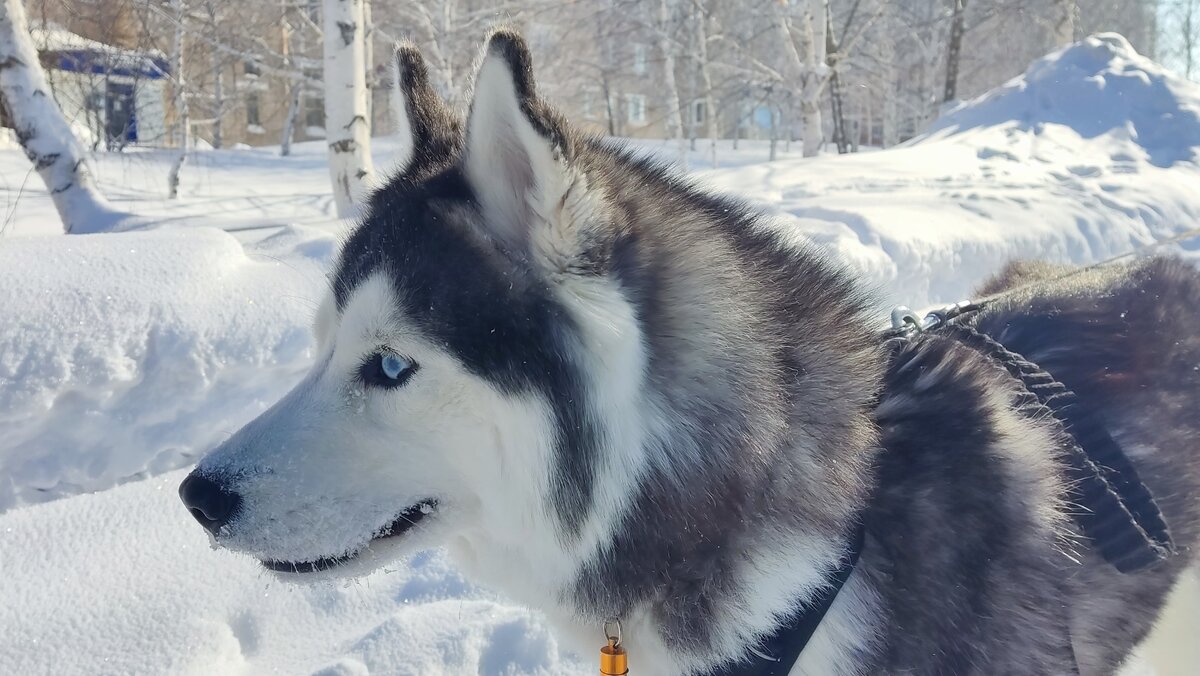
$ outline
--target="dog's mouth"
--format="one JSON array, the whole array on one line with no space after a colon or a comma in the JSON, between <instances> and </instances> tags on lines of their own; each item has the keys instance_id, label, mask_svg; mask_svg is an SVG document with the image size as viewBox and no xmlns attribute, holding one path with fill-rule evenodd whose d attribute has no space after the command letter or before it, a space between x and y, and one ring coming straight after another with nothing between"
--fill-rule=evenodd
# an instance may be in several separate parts
<instances>
[{"instance_id":1,"label":"dog's mouth","mask_svg":"<svg viewBox=\"0 0 1200 676\"><path fill-rule=\"evenodd\" d=\"M392 523L380 530L370 541L374 542L401 537L437 508L437 499L425 499L405 509ZM289 573L311 573L329 570L354 561L363 550L335 557L325 557L304 561L261 560L261 564L266 568L275 571Z\"/></svg>"}]
</instances>

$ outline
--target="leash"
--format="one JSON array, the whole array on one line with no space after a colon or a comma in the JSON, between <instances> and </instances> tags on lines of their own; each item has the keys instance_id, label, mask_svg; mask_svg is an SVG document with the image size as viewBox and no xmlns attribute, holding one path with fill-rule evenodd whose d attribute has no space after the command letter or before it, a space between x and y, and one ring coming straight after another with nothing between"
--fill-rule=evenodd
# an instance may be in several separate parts
<instances>
[{"instance_id":1,"label":"leash","mask_svg":"<svg viewBox=\"0 0 1200 676\"><path fill-rule=\"evenodd\" d=\"M1150 249L1200 236L1199 226L1052 278L1035 280L974 301L963 301L927 313L924 317L901 305L891 311L892 327L881 335L882 342L898 345L924 333L934 333L959 342L1001 365L1023 388L1015 408L1025 416L1049 423L1062 441L1068 481L1080 511L1074 515L1082 531L1101 555L1121 573L1138 572L1176 553L1170 531L1148 487L1140 479L1133 464L1109 432L1097 412L1084 409L1075 393L1039 366L966 323L965 319L980 312L994 301L1035 286L1063 281L1136 255ZM752 660L707 672L712 676L788 676L857 565L866 535L861 523L854 528L849 550L825 589L812 602L811 607L800 610L752 649ZM619 618L610 618L604 622L605 645L600 650L600 676L627 676L628 656L622 642Z\"/></svg>"},{"instance_id":2,"label":"leash","mask_svg":"<svg viewBox=\"0 0 1200 676\"><path fill-rule=\"evenodd\" d=\"M892 312L893 328L883 336L898 346L922 334L934 334L959 342L1003 367L1022 386L1015 409L1028 419L1039 420L1051 425L1062 446L1062 459L1073 502L1080 509L1073 515L1081 530L1101 555L1121 573L1138 572L1167 558L1175 552L1170 531L1150 490L1141 480L1132 462L1109 432L1098 412L1084 407L1074 392L1044 369L969 324L967 320L985 308L987 302L967 301L936 310L921 318L907 308L899 307Z\"/></svg>"}]
</instances>

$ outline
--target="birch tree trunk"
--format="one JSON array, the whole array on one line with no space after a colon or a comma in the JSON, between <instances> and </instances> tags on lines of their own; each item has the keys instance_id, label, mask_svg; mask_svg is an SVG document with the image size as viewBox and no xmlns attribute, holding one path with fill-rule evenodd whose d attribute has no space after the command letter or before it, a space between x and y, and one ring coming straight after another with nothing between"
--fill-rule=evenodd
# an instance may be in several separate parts
<instances>
[{"instance_id":1,"label":"birch tree trunk","mask_svg":"<svg viewBox=\"0 0 1200 676\"><path fill-rule=\"evenodd\" d=\"M326 135L329 151L329 164L337 216L344 218L353 216L361 199L365 196L373 170L370 152L370 124L368 118L362 0L325 0L323 17L325 89Z\"/></svg>"},{"instance_id":2,"label":"birch tree trunk","mask_svg":"<svg viewBox=\"0 0 1200 676\"><path fill-rule=\"evenodd\" d=\"M295 124L299 113L304 84L303 80L296 80L291 86L289 103L281 136L280 155L285 157L290 155L290 150L294 135Z\"/></svg>"},{"instance_id":3,"label":"birch tree trunk","mask_svg":"<svg viewBox=\"0 0 1200 676\"><path fill-rule=\"evenodd\" d=\"M368 129L368 135L373 135L375 117L374 112L374 92L378 84L375 77L373 44L374 32L374 25L371 0L362 0L362 8L363 18L362 25L364 60L364 76L366 80L366 97Z\"/></svg>"},{"instance_id":4,"label":"birch tree trunk","mask_svg":"<svg viewBox=\"0 0 1200 676\"><path fill-rule=\"evenodd\" d=\"M707 46L708 36L707 24L708 18L697 4L695 11L696 15L696 26L697 54L702 85L704 93L706 134L709 142L709 157L712 168L717 168L717 113Z\"/></svg>"},{"instance_id":5,"label":"birch tree trunk","mask_svg":"<svg viewBox=\"0 0 1200 676\"><path fill-rule=\"evenodd\" d=\"M213 82L213 110L212 133L212 147L217 150L223 147L223 130L222 119L225 107L223 73L224 58L220 49L211 49L211 63ZM205 7L208 18L213 44L221 44L221 36L218 24L218 12L213 0L206 0Z\"/></svg>"},{"instance_id":6,"label":"birch tree trunk","mask_svg":"<svg viewBox=\"0 0 1200 676\"><path fill-rule=\"evenodd\" d=\"M190 143L190 118L185 81L185 25L187 10L184 0L173 0L172 4L175 14L175 31L172 46L172 69L174 77L174 100L176 119L176 139L178 143L178 153L168 173L168 190L170 199L178 199L180 175L186 160L188 147Z\"/></svg>"},{"instance_id":7,"label":"birch tree trunk","mask_svg":"<svg viewBox=\"0 0 1200 676\"><path fill-rule=\"evenodd\" d=\"M675 74L675 51L669 34L670 9L668 0L659 0L659 21L658 31L659 45L663 58L663 82L667 108L666 119L668 137L676 141L679 165L683 168L687 169L687 142L685 137L678 90Z\"/></svg>"},{"instance_id":8,"label":"birch tree trunk","mask_svg":"<svg viewBox=\"0 0 1200 676\"><path fill-rule=\"evenodd\" d=\"M942 103L948 103L957 99L957 87L959 67L961 60L961 48L964 29L965 10L968 0L951 0L953 7L951 30L949 38L946 68L946 78Z\"/></svg>"},{"instance_id":9,"label":"birch tree trunk","mask_svg":"<svg viewBox=\"0 0 1200 676\"><path fill-rule=\"evenodd\" d=\"M1058 14L1054 29L1055 47L1064 47L1071 44L1075 41L1075 29L1077 21L1078 5L1077 0L1056 0L1055 4Z\"/></svg>"},{"instance_id":10,"label":"birch tree trunk","mask_svg":"<svg viewBox=\"0 0 1200 676\"><path fill-rule=\"evenodd\" d=\"M25 10L20 0L0 0L0 95L14 126L19 143L44 182L67 233L99 232L111 229L129 216L112 208L98 190L87 155L48 89L46 78L30 36Z\"/></svg>"},{"instance_id":11,"label":"birch tree trunk","mask_svg":"<svg viewBox=\"0 0 1200 676\"><path fill-rule=\"evenodd\" d=\"M302 74L290 83L289 96L289 103L282 131L280 143L280 155L285 157L290 155L291 144L293 140L295 126L299 111L305 84L305 79ZM294 65L291 26L286 18L282 23L281 40L284 64L290 71ZM287 10L287 0L281 0L281 8L285 17ZM303 54L303 45L299 51Z\"/></svg>"},{"instance_id":12,"label":"birch tree trunk","mask_svg":"<svg viewBox=\"0 0 1200 676\"><path fill-rule=\"evenodd\" d=\"M223 125L222 120L225 106L223 82L222 59L219 50L213 50L212 64L214 79L214 118L212 124L212 148L217 149L223 148Z\"/></svg>"},{"instance_id":13,"label":"birch tree trunk","mask_svg":"<svg viewBox=\"0 0 1200 676\"><path fill-rule=\"evenodd\" d=\"M804 157L812 157L818 154L823 140L823 124L821 106L821 95L825 85L828 69L826 62L826 24L827 0L802 0L804 13L802 25L805 54L801 55L795 44L784 4L775 5L775 23L790 66L788 84L799 91L801 118L803 126L802 144Z\"/></svg>"},{"instance_id":14,"label":"birch tree trunk","mask_svg":"<svg viewBox=\"0 0 1200 676\"><path fill-rule=\"evenodd\" d=\"M1180 20L1181 24L1181 40L1184 54L1185 70L1185 76L1191 80L1195 67L1196 9L1197 0L1186 0L1183 10L1183 14Z\"/></svg>"},{"instance_id":15,"label":"birch tree trunk","mask_svg":"<svg viewBox=\"0 0 1200 676\"><path fill-rule=\"evenodd\" d=\"M823 138L823 123L821 105L821 97L827 77L826 52L826 14L828 10L828 0L809 0L804 21L804 29L806 42L805 63L806 76L801 98L801 107L803 126L803 157L814 157L819 153Z\"/></svg>"},{"instance_id":16,"label":"birch tree trunk","mask_svg":"<svg viewBox=\"0 0 1200 676\"><path fill-rule=\"evenodd\" d=\"M774 105L770 105L770 112L769 143L769 153L768 162L774 162L777 158L778 132L779 111Z\"/></svg>"}]
</instances>

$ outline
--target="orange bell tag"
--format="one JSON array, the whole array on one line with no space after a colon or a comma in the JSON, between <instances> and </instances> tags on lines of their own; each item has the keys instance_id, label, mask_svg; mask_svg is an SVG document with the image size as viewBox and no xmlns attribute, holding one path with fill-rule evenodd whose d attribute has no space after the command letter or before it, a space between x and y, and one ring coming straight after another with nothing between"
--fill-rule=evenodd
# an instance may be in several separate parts
<instances>
[{"instance_id":1,"label":"orange bell tag","mask_svg":"<svg viewBox=\"0 0 1200 676\"><path fill-rule=\"evenodd\" d=\"M604 676L623 676L628 675L627 654L621 643L621 629L619 619L611 618L604 623L604 631L608 644L600 649L600 664L599 675Z\"/></svg>"}]
</instances>

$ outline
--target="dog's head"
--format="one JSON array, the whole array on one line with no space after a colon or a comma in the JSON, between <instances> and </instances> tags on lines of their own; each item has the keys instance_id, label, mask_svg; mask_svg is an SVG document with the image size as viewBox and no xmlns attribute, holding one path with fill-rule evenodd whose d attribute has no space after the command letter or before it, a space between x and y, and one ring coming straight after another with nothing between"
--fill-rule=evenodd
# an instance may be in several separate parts
<instances>
[{"instance_id":1,"label":"dog's head","mask_svg":"<svg viewBox=\"0 0 1200 676\"><path fill-rule=\"evenodd\" d=\"M449 544L466 566L507 551L547 572L572 549L597 542L607 520L590 516L622 501L628 488L614 476L638 472L637 443L622 436L635 433L605 420L636 428L637 381L627 374L641 374L642 344L632 308L607 270L615 235L612 219L577 155L584 142L535 93L529 52L519 37L504 31L492 35L483 53L465 125L443 106L431 87L417 50L403 45L396 53L396 93L401 145L398 174L372 196L366 216L345 242L315 323L318 355L312 370L293 391L206 457L180 488L184 502L221 545L250 554L274 570L346 574L375 569L405 553L436 544ZM600 445L619 451L601 455Z\"/></svg>"}]
</instances>

